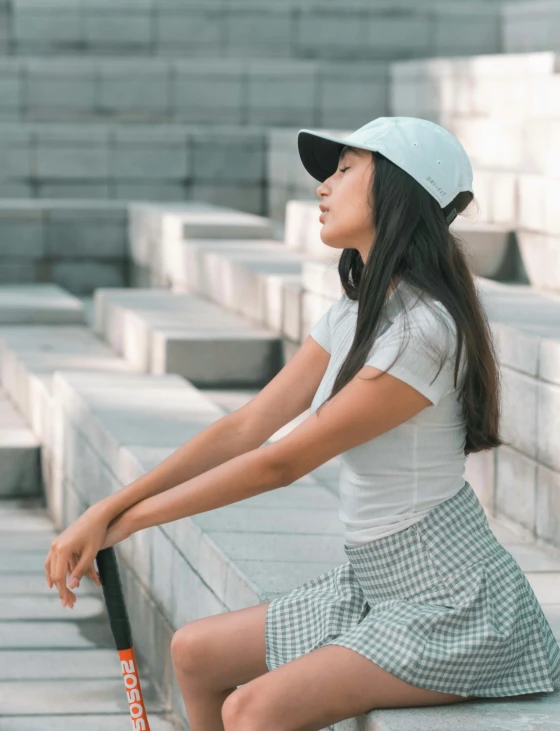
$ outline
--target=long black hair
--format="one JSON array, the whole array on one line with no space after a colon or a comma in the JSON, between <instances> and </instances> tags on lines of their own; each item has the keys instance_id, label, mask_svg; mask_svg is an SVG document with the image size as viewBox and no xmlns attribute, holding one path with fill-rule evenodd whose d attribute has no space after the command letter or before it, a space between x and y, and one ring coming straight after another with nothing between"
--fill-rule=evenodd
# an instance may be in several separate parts
<instances>
[{"instance_id":1,"label":"long black hair","mask_svg":"<svg viewBox=\"0 0 560 731\"><path fill-rule=\"evenodd\" d=\"M321 410L363 367L372 349L380 324L389 287L397 280L410 284L447 328L440 313L430 305L430 299L441 302L454 320L457 333L457 347L453 382L456 389L463 346L467 357L465 373L459 392L466 429L464 455L508 444L499 435L500 411L500 375L491 331L484 309L479 300L462 239L450 230L447 216L463 212L475 198L470 191L461 192L443 210L436 199L405 171L377 152L372 152L373 168L368 200L372 213L375 235L365 264L357 248L345 248L340 256L338 270L342 286L348 298L359 303L355 335L349 351L336 376L331 393L317 411ZM404 301L397 290L393 293L405 313ZM445 363L447 355L443 354L440 361L440 371ZM402 347L390 367L395 363L402 352ZM341 148L341 155L349 146Z\"/></svg>"}]
</instances>

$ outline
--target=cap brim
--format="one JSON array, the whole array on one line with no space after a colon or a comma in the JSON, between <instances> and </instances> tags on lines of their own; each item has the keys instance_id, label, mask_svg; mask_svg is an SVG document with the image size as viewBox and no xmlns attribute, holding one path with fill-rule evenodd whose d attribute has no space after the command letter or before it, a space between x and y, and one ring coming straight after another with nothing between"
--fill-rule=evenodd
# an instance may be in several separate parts
<instances>
[{"instance_id":1,"label":"cap brim","mask_svg":"<svg viewBox=\"0 0 560 731\"><path fill-rule=\"evenodd\" d=\"M340 153L345 144L349 144L344 139L331 137L327 135L320 135L310 130L300 130L298 134L298 148L301 161L307 171L312 177L321 182L332 175L337 169Z\"/></svg>"}]
</instances>

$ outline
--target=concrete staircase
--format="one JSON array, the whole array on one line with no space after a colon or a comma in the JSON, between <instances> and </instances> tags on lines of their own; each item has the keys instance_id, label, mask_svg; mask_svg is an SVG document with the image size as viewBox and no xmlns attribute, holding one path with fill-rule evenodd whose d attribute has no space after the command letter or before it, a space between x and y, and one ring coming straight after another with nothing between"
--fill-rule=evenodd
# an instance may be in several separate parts
<instances>
[{"instance_id":1,"label":"concrete staircase","mask_svg":"<svg viewBox=\"0 0 560 731\"><path fill-rule=\"evenodd\" d=\"M0 275L0 548L0 731L57 731L70 725L112 731L127 723L121 677L98 589L89 581L82 585L73 618L45 590L43 563L51 539L90 505L142 475L206 426L250 400L299 348L313 324L341 292L335 254L319 241L316 186L298 160L295 133L303 125L349 131L374 117L391 113L438 120L459 136L473 161L480 216L457 219L451 227L466 245L499 350L503 382L503 427L512 447L469 457L465 476L477 491L495 534L522 567L560 641L560 454L558 450L560 333L557 194L558 132L558 61L553 47L559 2L420 2L282 0L276 3L179 0L8 0L0 4ZM174 629L194 619L267 601L346 560L337 512L339 460L333 459L286 489L139 532L116 547L153 731L189 728L184 707L172 670L169 646ZM557 693L529 699L485 699L453 707L382 710L342 722L327 731L446 729L533 731L560 728L560 699ZM303 414L270 438L276 440L308 416ZM68 676L67 651L77 662Z\"/></svg>"}]
</instances>

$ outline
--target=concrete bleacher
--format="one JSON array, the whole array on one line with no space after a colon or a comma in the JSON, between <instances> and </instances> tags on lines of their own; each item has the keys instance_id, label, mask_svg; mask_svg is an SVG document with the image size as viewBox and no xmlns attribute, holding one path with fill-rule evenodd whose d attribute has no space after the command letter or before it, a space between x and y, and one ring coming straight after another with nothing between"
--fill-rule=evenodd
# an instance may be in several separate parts
<instances>
[{"instance_id":1,"label":"concrete bleacher","mask_svg":"<svg viewBox=\"0 0 560 731\"><path fill-rule=\"evenodd\" d=\"M12 0L4 25L5 44L13 54L44 55L72 52L96 55L115 53L166 56L218 57L335 58L385 59L498 52L502 51L500 0L439 3L401 0L397 2L354 0L341 6L340 2L311 0L284 0L272 3L249 0L235 1L235 13L229 0L194 1L172 0L152 0L112 3L107 0ZM320 12L322 23L316 23Z\"/></svg>"},{"instance_id":2,"label":"concrete bleacher","mask_svg":"<svg viewBox=\"0 0 560 731\"><path fill-rule=\"evenodd\" d=\"M45 123L0 123L0 197L8 199L22 198L121 201L194 201L229 207L255 214L264 213L263 192L265 185L266 135L264 126L206 125L133 125L99 122L95 124Z\"/></svg>"},{"instance_id":3,"label":"concrete bleacher","mask_svg":"<svg viewBox=\"0 0 560 731\"><path fill-rule=\"evenodd\" d=\"M558 183L558 59L554 46L558 2L456 2L300 0L207 0L0 0L0 219L0 465L4 474L0 498L44 496L47 524L61 531L94 502L137 479L214 421L246 404L297 351L313 324L342 292L337 270L339 252L324 246L319 237L317 182L306 173L297 154L296 129L306 126L344 134L378 115L403 114L434 119L458 135L473 161L479 216L454 220L451 229L465 244L497 345L502 379L502 433L512 446L468 456L465 475L481 499L494 534L521 564L560 642L560 454L558 449L560 334ZM174 629L194 619L265 602L346 560L337 510L340 463L336 457L292 485L228 506L140 531L116 547L154 731L171 729L160 713L172 712L177 728L189 728L168 649ZM77 719L84 730L120 728L127 713L119 674L93 662L94 686L80 681L48 680L48 669L29 682L5 653L34 646L34 667L43 668L45 654L96 647L68 621L69 640L42 619L10 634L9 621L32 614L29 601L7 611L0 591L0 668L0 686L2 731L61 731ZM554 729L560 722L560 693L534 698L484 699L453 707L382 710L332 726L328 731L463 728L469 731ZM81 582L76 623L103 610L91 582ZM41 572L48 544L25 538L39 550L0 570ZM273 442L306 418L306 412L270 437ZM61 626L69 612L48 612ZM111 636L93 632L114 653ZM22 704L30 691L36 702L23 713ZM1 534L0 548L15 546Z\"/></svg>"}]
</instances>

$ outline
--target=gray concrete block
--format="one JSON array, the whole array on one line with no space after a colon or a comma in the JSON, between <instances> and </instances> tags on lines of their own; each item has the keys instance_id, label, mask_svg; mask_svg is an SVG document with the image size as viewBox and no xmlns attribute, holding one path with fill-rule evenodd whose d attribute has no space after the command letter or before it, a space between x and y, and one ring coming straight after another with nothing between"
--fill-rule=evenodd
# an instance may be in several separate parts
<instances>
[{"instance_id":1,"label":"gray concrete block","mask_svg":"<svg viewBox=\"0 0 560 731\"><path fill-rule=\"evenodd\" d=\"M122 354L134 369L159 375L166 372L182 374L197 385L235 383L260 384L270 377L271 350L276 348L276 336L258 327L248 326L247 322L234 314L191 295L146 290L95 293L99 309L96 313L96 330L101 332L117 353ZM199 328L204 323L205 328L214 332L212 339L200 338ZM196 310L196 322L194 326L192 315ZM222 368L222 363L228 363L228 369Z\"/></svg>"},{"instance_id":2,"label":"gray concrete block","mask_svg":"<svg viewBox=\"0 0 560 731\"><path fill-rule=\"evenodd\" d=\"M293 47L297 42L299 28L296 26L298 14L295 15L296 23L292 13L288 13L283 7L274 5L264 6L256 5L252 7L247 6L238 8L235 13L223 14L222 18L225 25L225 36L227 44L228 55L263 58L286 58L291 55Z\"/></svg>"},{"instance_id":3,"label":"gray concrete block","mask_svg":"<svg viewBox=\"0 0 560 731\"><path fill-rule=\"evenodd\" d=\"M187 178L189 171L187 148L185 144L168 144L163 142L157 143L151 141L133 146L121 144L117 146L115 153L111 160L111 174L118 181L133 181L137 185L146 181L160 180L165 181L183 181ZM132 188L132 191L141 191L141 188ZM186 194L183 190L182 198ZM156 187L151 182L152 188Z\"/></svg>"},{"instance_id":4,"label":"gray concrete block","mask_svg":"<svg viewBox=\"0 0 560 731\"><path fill-rule=\"evenodd\" d=\"M204 55L219 56L221 44L225 41L224 26L229 15L219 7L194 6L187 8L183 5L168 9L157 6L155 16L154 40L159 52L171 48L182 53L186 47L192 53L204 51Z\"/></svg>"},{"instance_id":5,"label":"gray concrete block","mask_svg":"<svg viewBox=\"0 0 560 731\"><path fill-rule=\"evenodd\" d=\"M498 450L496 457L495 508L497 514L504 514L511 519L530 530L535 530L535 515L537 464L535 460L505 445Z\"/></svg>"},{"instance_id":6,"label":"gray concrete block","mask_svg":"<svg viewBox=\"0 0 560 731\"><path fill-rule=\"evenodd\" d=\"M0 150L0 177L6 180L30 178L32 174L31 149L27 146L21 145L7 147L3 146Z\"/></svg>"},{"instance_id":7,"label":"gray concrete block","mask_svg":"<svg viewBox=\"0 0 560 731\"><path fill-rule=\"evenodd\" d=\"M35 188L39 196L49 199L78 199L82 200L85 198L98 200L100 202L106 202L111 196L111 188L110 181L84 182L80 181L72 182L62 180L60 181L48 181L40 180Z\"/></svg>"},{"instance_id":8,"label":"gray concrete block","mask_svg":"<svg viewBox=\"0 0 560 731\"><path fill-rule=\"evenodd\" d=\"M121 10L118 6L112 8L112 13L101 7L97 13L92 9L82 14L84 39L86 43L100 49L106 47L131 48L139 52L149 49L151 45L151 29L152 19L148 8L136 8L130 7Z\"/></svg>"},{"instance_id":9,"label":"gray concrete block","mask_svg":"<svg viewBox=\"0 0 560 731\"><path fill-rule=\"evenodd\" d=\"M440 10L435 16L435 28L432 42L437 50L435 55L452 57L457 56L487 54L496 54L497 50L501 48L501 25L499 7L494 7L488 3L477 3L474 7L457 3Z\"/></svg>"},{"instance_id":10,"label":"gray concrete block","mask_svg":"<svg viewBox=\"0 0 560 731\"><path fill-rule=\"evenodd\" d=\"M189 417L190 409L197 408L197 429L201 428L201 420L205 414L208 424L222 415L219 409L197 392L192 390L180 376L170 375L162 377L128 373L83 373L68 370L63 373L59 371L54 374L53 385L55 399L60 403L69 417L79 423L82 433L86 435L91 445L110 467L118 465L120 450L128 445L167 446L178 448L193 432L193 425ZM145 418L139 419L137 415L138 388L143 390L143 411ZM114 474L119 474L115 467Z\"/></svg>"},{"instance_id":11,"label":"gray concrete block","mask_svg":"<svg viewBox=\"0 0 560 731\"><path fill-rule=\"evenodd\" d=\"M539 537L555 546L560 546L560 476L558 471L550 469L544 465L538 464L537 469L537 483L535 512L536 516L536 532Z\"/></svg>"},{"instance_id":12,"label":"gray concrete block","mask_svg":"<svg viewBox=\"0 0 560 731\"><path fill-rule=\"evenodd\" d=\"M52 12L52 9L41 6L27 6L19 2L15 2L13 10L13 24L12 29L15 46L19 48L27 43L41 43L48 48L79 43L83 41L80 13L77 6L72 7L68 6L64 8L63 12Z\"/></svg>"},{"instance_id":13,"label":"gray concrete block","mask_svg":"<svg viewBox=\"0 0 560 731\"><path fill-rule=\"evenodd\" d=\"M243 89L242 76L239 64L235 59L228 59L228 65L220 64L217 70L207 63L203 65L199 63L194 67L189 63L178 61L174 62L171 86L172 104L183 121L192 122L205 122L211 118L220 119L221 124L242 124L244 118L243 107Z\"/></svg>"},{"instance_id":14,"label":"gray concrete block","mask_svg":"<svg viewBox=\"0 0 560 731\"><path fill-rule=\"evenodd\" d=\"M539 463L560 473L560 451L558 447L558 440L554 437L559 433L560 423L560 391L557 386L541 381L537 381L538 397L537 413L538 433L538 445L537 458Z\"/></svg>"},{"instance_id":15,"label":"gray concrete block","mask_svg":"<svg viewBox=\"0 0 560 731\"><path fill-rule=\"evenodd\" d=\"M16 282L23 284L30 284L37 281L37 266L35 261L31 259L26 260L21 258L13 260L7 257L2 259L0 270L0 284L4 285Z\"/></svg>"},{"instance_id":16,"label":"gray concrete block","mask_svg":"<svg viewBox=\"0 0 560 731\"><path fill-rule=\"evenodd\" d=\"M37 174L39 178L65 180L74 179L78 180L97 179L106 180L109 175L109 155L108 150L105 146L92 144L88 145L72 145L58 146L52 145L40 145L37 150Z\"/></svg>"},{"instance_id":17,"label":"gray concrete block","mask_svg":"<svg viewBox=\"0 0 560 731\"><path fill-rule=\"evenodd\" d=\"M83 322L83 306L79 300L55 284L47 284L41 283L30 285L5 285L0 288L0 322L4 325L52 323L53 324L75 324Z\"/></svg>"},{"instance_id":18,"label":"gray concrete block","mask_svg":"<svg viewBox=\"0 0 560 731\"><path fill-rule=\"evenodd\" d=\"M84 216L74 218L47 220L45 235L46 239L45 254L49 257L77 259L83 258L94 259L124 260L127 253L126 228L126 221L124 216L119 220L100 221L97 216L91 218ZM2 232L2 222L0 218L0 236Z\"/></svg>"},{"instance_id":19,"label":"gray concrete block","mask_svg":"<svg viewBox=\"0 0 560 731\"><path fill-rule=\"evenodd\" d=\"M172 112L170 89L169 66L155 59L148 62L139 60L129 63L121 61L117 64L109 62L100 65L98 107L103 111L109 114L132 118L136 116L140 118L144 115L158 119L165 117L171 118Z\"/></svg>"},{"instance_id":20,"label":"gray concrete block","mask_svg":"<svg viewBox=\"0 0 560 731\"><path fill-rule=\"evenodd\" d=\"M65 115L91 113L95 107L96 93L95 68L90 66L62 61L58 62L50 61L46 63L42 61L30 60L25 63L25 73L22 84L22 105L28 119L40 119L51 118L63 120Z\"/></svg>"},{"instance_id":21,"label":"gray concrete block","mask_svg":"<svg viewBox=\"0 0 560 731\"><path fill-rule=\"evenodd\" d=\"M537 437L538 411L537 407L538 389L538 383L533 379L522 374L517 373L509 369L502 369L502 377L503 437L511 443L513 447L530 458L536 459L538 446Z\"/></svg>"},{"instance_id":22,"label":"gray concrete block","mask_svg":"<svg viewBox=\"0 0 560 731\"><path fill-rule=\"evenodd\" d=\"M160 180L155 180L147 182L141 182L122 180L117 180L112 182L110 189L115 200L136 202L141 201L182 201L187 200L189 193L189 188L182 183L174 181L169 182Z\"/></svg>"},{"instance_id":23,"label":"gray concrete block","mask_svg":"<svg viewBox=\"0 0 560 731\"><path fill-rule=\"evenodd\" d=\"M90 260L85 268L83 261L78 260L74 261L63 260L65 261L53 262L51 270L53 281L75 295L91 295L99 287L123 287L126 283L126 264L125 260L107 261Z\"/></svg>"},{"instance_id":24,"label":"gray concrete block","mask_svg":"<svg viewBox=\"0 0 560 731\"><path fill-rule=\"evenodd\" d=\"M308 63L292 61L285 63L265 59L257 66L250 67L247 80L248 120L250 124L311 125L315 122L315 101L314 96L318 73L315 66L310 67Z\"/></svg>"},{"instance_id":25,"label":"gray concrete block","mask_svg":"<svg viewBox=\"0 0 560 731\"><path fill-rule=\"evenodd\" d=\"M14 217L0 216L0 256L5 257L28 259L39 259L45 256L45 239L44 224L41 218L31 217Z\"/></svg>"},{"instance_id":26,"label":"gray concrete block","mask_svg":"<svg viewBox=\"0 0 560 731\"><path fill-rule=\"evenodd\" d=\"M226 132L218 137L213 133L198 133L193 140L192 153L192 175L197 184L220 181L227 182L237 181L246 183L262 180L265 176L265 153L264 138L256 136L240 129L236 135L233 130ZM220 205L230 206L226 202Z\"/></svg>"}]
</instances>

